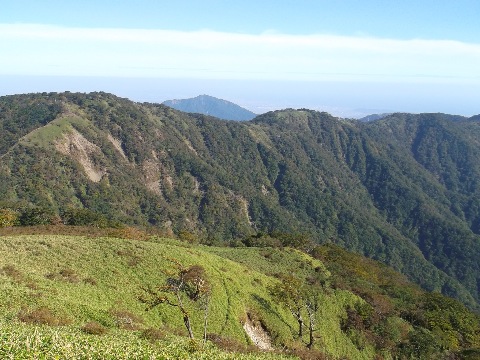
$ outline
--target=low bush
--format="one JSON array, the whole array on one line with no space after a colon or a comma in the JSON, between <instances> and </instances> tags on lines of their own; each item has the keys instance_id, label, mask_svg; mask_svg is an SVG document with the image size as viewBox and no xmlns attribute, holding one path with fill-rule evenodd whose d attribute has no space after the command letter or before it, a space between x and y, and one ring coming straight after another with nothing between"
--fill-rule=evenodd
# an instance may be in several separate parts
<instances>
[{"instance_id":1,"label":"low bush","mask_svg":"<svg viewBox=\"0 0 480 360\"><path fill-rule=\"evenodd\" d=\"M207 340L208 340L215 344L218 348L228 352L245 353L257 352L259 350L255 346L251 345L245 345L234 339L216 334L210 332L207 336Z\"/></svg>"},{"instance_id":2,"label":"low bush","mask_svg":"<svg viewBox=\"0 0 480 360\"><path fill-rule=\"evenodd\" d=\"M148 328L143 331L141 337L152 342L153 342L165 339L166 333L164 330L152 328Z\"/></svg>"},{"instance_id":3,"label":"low bush","mask_svg":"<svg viewBox=\"0 0 480 360\"><path fill-rule=\"evenodd\" d=\"M18 214L15 210L9 209L0 209L0 228L7 227L11 227L17 224L18 222Z\"/></svg>"},{"instance_id":4,"label":"low bush","mask_svg":"<svg viewBox=\"0 0 480 360\"><path fill-rule=\"evenodd\" d=\"M81 327L82 331L88 334L95 335L102 335L106 333L107 332L107 328L95 321L90 321L86 323Z\"/></svg>"},{"instance_id":5,"label":"low bush","mask_svg":"<svg viewBox=\"0 0 480 360\"><path fill-rule=\"evenodd\" d=\"M24 308L21 310L18 315L19 320L25 323L30 324L41 325L58 326L62 326L70 324L71 322L69 319L63 318L56 315L51 312L51 310L46 307L40 307L27 312Z\"/></svg>"}]
</instances>

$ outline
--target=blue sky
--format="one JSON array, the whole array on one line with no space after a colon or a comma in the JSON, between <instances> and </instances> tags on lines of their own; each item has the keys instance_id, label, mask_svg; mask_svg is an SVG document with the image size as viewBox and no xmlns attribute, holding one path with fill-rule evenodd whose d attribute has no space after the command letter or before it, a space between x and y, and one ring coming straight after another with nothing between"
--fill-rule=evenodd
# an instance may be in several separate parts
<instances>
[{"instance_id":1,"label":"blue sky","mask_svg":"<svg viewBox=\"0 0 480 360\"><path fill-rule=\"evenodd\" d=\"M372 112L395 111L420 112L445 112L467 115L480 114L480 106L476 94L480 93L480 32L478 24L480 0L398 1L339 0L335 1L278 0L234 1L155 1L151 0L117 1L16 0L3 3L0 15L0 95L36 91L107 91L136 100L160 102L167 99L190 97L205 93L233 101L258 113L275 108L304 107L328 111L341 116L359 116Z\"/></svg>"}]
</instances>

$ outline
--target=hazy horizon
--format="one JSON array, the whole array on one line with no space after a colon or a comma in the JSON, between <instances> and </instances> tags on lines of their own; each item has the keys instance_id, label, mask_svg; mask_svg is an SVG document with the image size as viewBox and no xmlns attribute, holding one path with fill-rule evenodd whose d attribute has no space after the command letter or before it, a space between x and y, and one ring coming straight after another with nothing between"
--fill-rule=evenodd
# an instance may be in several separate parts
<instances>
[{"instance_id":1,"label":"hazy horizon","mask_svg":"<svg viewBox=\"0 0 480 360\"><path fill-rule=\"evenodd\" d=\"M139 78L36 76L10 76L0 75L0 95L9 95L40 92L85 92L104 91L139 102L161 103L166 100L190 98L204 94L233 102L257 114L287 108L304 108L328 112L335 116L350 118L357 118L376 113L405 112L413 113L432 112L439 112L470 117L480 113L475 104L476 97L475 86L472 85L469 92L464 85L462 91L451 93L451 89L444 91L438 87L426 85L418 85L413 89L407 84L398 84L394 98L389 94L384 92L384 88L380 84L372 82L368 83L276 81L229 80ZM436 91L436 99L425 98L422 93ZM444 102L440 104L436 102L439 97L444 97ZM450 105L453 96L455 106Z\"/></svg>"},{"instance_id":2,"label":"hazy horizon","mask_svg":"<svg viewBox=\"0 0 480 360\"><path fill-rule=\"evenodd\" d=\"M405 0L401 2L345 0L339 3L323 0L315 1L299 0L295 2L266 0L260 3L250 0L241 3L213 0L167 3L150 0L116 2L112 0L97 1L87 0L77 3L49 0L48 4L32 0L20 0L4 4L0 17L0 45L2 49L0 60L0 95L19 93L51 91L105 91L137 101L161 102L165 100L187 98L205 94L231 101L256 113L290 107L320 110L344 117L357 117L380 112L440 112L469 116L480 113L477 95L480 91L480 34L476 16L480 11L480 3L473 0L450 2Z\"/></svg>"}]
</instances>

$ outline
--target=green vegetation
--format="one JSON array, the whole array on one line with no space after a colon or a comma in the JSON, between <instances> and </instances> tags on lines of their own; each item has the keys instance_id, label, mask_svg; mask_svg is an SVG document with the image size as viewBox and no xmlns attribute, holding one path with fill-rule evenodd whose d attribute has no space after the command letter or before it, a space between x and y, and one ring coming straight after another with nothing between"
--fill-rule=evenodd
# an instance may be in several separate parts
<instances>
[{"instance_id":1,"label":"green vegetation","mask_svg":"<svg viewBox=\"0 0 480 360\"><path fill-rule=\"evenodd\" d=\"M149 332L141 333L122 330L114 330L102 336L86 333L78 329L70 327L37 327L29 325L0 323L0 357L5 358L28 359L109 359L113 360L122 359L179 359L208 360L212 359L227 360L261 360L291 358L277 354L247 353L232 353L220 350L210 343L200 348L197 344L189 342L184 338L162 332L161 338L152 343L148 336Z\"/></svg>"},{"instance_id":2,"label":"green vegetation","mask_svg":"<svg viewBox=\"0 0 480 360\"><path fill-rule=\"evenodd\" d=\"M164 238L140 236L141 240L112 237L52 235L0 236L0 330L1 334L0 354L24 358L37 358L41 353L48 357L71 358L94 358L102 352L102 358L124 358L263 359L284 357L370 359L380 356L386 359L401 358L445 358L475 352L480 346L480 318L455 300L432 293L426 293L389 268L376 262L329 245L309 247L310 254L292 248L270 247L210 247ZM252 343L242 326L246 324L262 328L274 347L284 351L261 353L247 346ZM206 343L193 339L205 337L204 325L207 330Z\"/></svg>"},{"instance_id":3,"label":"green vegetation","mask_svg":"<svg viewBox=\"0 0 480 360\"><path fill-rule=\"evenodd\" d=\"M262 242L269 247L273 232L301 234L321 244L332 243L390 265L427 290L439 292L460 300L471 309L480 310L480 160L480 122L442 114L392 114L380 120L366 123L334 118L328 114L302 109L271 112L257 117L249 122L229 122L202 115L186 114L158 104L139 104L104 93L79 94L66 92L0 97L0 216L8 223L47 223L46 218L34 213L22 219L25 209L43 209L53 223L64 220L67 209L77 212L70 224L81 218L84 225L109 226L120 223L156 229L166 235L183 235L207 244ZM6 213L18 215L17 220L7 220Z\"/></svg>"},{"instance_id":4,"label":"green vegetation","mask_svg":"<svg viewBox=\"0 0 480 360\"><path fill-rule=\"evenodd\" d=\"M150 310L158 306L164 304L175 307L179 310L190 339L194 339L194 337L191 320L191 314L188 309L187 301L196 302L204 312L203 331L203 341L206 342L207 338L208 313L211 294L211 287L206 276L204 268L200 265L194 265L185 267L175 260L171 259L173 271L165 271L167 278L164 284L155 289L149 288L145 289L146 297L142 297L141 301L148 304Z\"/></svg>"}]
</instances>

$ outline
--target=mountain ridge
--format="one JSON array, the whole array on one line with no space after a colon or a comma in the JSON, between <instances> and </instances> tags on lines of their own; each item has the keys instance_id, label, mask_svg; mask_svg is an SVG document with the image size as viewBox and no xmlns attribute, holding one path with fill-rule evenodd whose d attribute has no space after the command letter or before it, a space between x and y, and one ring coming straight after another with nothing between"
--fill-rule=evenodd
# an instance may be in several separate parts
<instances>
[{"instance_id":1,"label":"mountain ridge","mask_svg":"<svg viewBox=\"0 0 480 360\"><path fill-rule=\"evenodd\" d=\"M319 243L333 243L389 264L429 291L439 291L459 299L472 308L478 308L480 271L477 259L480 254L479 240L480 200L480 146L475 139L480 132L479 123L454 121L457 117L440 114L393 114L386 118L368 123L335 118L326 113L303 109L290 109L266 113L249 122L229 122L198 114L186 114L162 105L136 103L104 93L45 93L0 98L0 127L5 135L0 142L0 183L1 207L21 210L34 206L50 209L57 214L69 207L90 209L109 218L132 224L153 226L168 233L190 232L211 242L234 241L256 234L275 231L306 234Z\"/></svg>"},{"instance_id":2,"label":"mountain ridge","mask_svg":"<svg viewBox=\"0 0 480 360\"><path fill-rule=\"evenodd\" d=\"M247 121L253 119L256 115L256 114L233 103L232 102L207 95L200 95L194 98L182 99L166 100L161 104L174 108L174 109L190 113L198 113L213 116L224 120Z\"/></svg>"}]
</instances>

